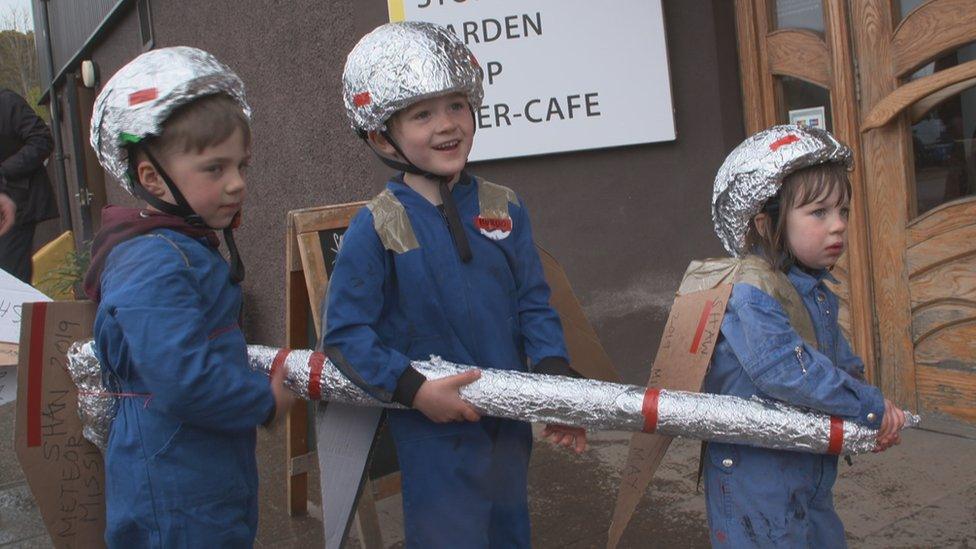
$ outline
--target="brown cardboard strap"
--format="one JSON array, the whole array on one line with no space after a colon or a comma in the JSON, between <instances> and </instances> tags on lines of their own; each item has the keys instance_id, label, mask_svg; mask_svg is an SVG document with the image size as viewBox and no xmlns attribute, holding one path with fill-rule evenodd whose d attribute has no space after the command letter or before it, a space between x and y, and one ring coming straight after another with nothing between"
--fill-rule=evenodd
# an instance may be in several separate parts
<instances>
[{"instance_id":1,"label":"brown cardboard strap","mask_svg":"<svg viewBox=\"0 0 976 549\"><path fill-rule=\"evenodd\" d=\"M508 204L518 205L518 199L516 193L509 188L486 181L477 177L478 187L479 210L480 218L484 219L499 220L506 220L510 219ZM507 230L511 230L510 224Z\"/></svg>"},{"instance_id":2,"label":"brown cardboard strap","mask_svg":"<svg viewBox=\"0 0 976 549\"><path fill-rule=\"evenodd\" d=\"M39 302L33 305L31 320L31 329L29 355L27 398L27 447L36 447L42 445L41 426L41 410L42 406L44 357L44 338L47 303Z\"/></svg>"},{"instance_id":3,"label":"brown cardboard strap","mask_svg":"<svg viewBox=\"0 0 976 549\"><path fill-rule=\"evenodd\" d=\"M389 189L386 189L369 202L366 206L373 215L374 229L386 249L398 253L403 253L420 247L404 207Z\"/></svg>"},{"instance_id":4,"label":"brown cardboard strap","mask_svg":"<svg viewBox=\"0 0 976 549\"><path fill-rule=\"evenodd\" d=\"M786 313L793 328L807 344L814 348L818 348L816 336L812 320L800 296L786 274L772 268L766 260L754 255L748 255L741 258L718 258L693 261L689 266L682 280L678 295L685 295L714 288L726 283L742 283L751 285L759 289L777 301Z\"/></svg>"}]
</instances>

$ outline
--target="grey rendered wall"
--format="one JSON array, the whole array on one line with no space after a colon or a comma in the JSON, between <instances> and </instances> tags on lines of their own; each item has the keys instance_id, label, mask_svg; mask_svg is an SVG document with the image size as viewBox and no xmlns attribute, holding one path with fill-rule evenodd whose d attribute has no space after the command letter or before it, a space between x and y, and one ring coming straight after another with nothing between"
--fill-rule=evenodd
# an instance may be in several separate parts
<instances>
[{"instance_id":1,"label":"grey rendered wall","mask_svg":"<svg viewBox=\"0 0 976 549\"><path fill-rule=\"evenodd\" d=\"M479 163L471 170L489 179L515 188L531 210L537 242L558 257L614 363L628 382L644 383L680 275L691 258L722 253L712 232L708 208L712 178L725 155L743 136L732 1L666 0L664 5L678 135L676 142ZM154 0L152 4L157 47L185 44L209 50L236 70L245 81L254 111L254 166L249 179L249 198L238 240L248 267L245 310L247 335L252 342L276 344L284 340L284 259L285 211L296 208L366 199L379 191L389 171L347 130L340 100L340 77L345 55L364 33L386 20L386 3L379 0L300 0L273 2L257 0ZM106 77L140 50L134 11L93 55ZM113 185L108 192L112 202L131 202Z\"/></svg>"}]
</instances>

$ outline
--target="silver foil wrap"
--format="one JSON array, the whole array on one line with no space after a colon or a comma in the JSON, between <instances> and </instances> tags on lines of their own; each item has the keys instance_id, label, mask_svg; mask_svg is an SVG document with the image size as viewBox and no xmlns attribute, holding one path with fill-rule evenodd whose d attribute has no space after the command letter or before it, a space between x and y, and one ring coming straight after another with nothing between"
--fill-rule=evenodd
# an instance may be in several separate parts
<instances>
[{"instance_id":1,"label":"silver foil wrap","mask_svg":"<svg viewBox=\"0 0 976 549\"><path fill-rule=\"evenodd\" d=\"M852 151L825 130L799 125L781 125L768 128L749 137L731 152L719 170L715 178L712 201L712 217L716 233L727 251L736 258L747 253L745 242L750 220L759 212L766 201L777 193L785 177L794 172L807 167L830 162L844 163L850 170L853 162Z\"/></svg>"},{"instance_id":2,"label":"silver foil wrap","mask_svg":"<svg viewBox=\"0 0 976 549\"><path fill-rule=\"evenodd\" d=\"M426 22L404 21L382 25L363 37L348 55L343 74L343 99L347 115L354 130L366 132L383 128L386 122L395 112L421 100L454 92L464 93L475 113L481 106L484 94L481 71L474 56L458 37L445 27Z\"/></svg>"},{"instance_id":3,"label":"silver foil wrap","mask_svg":"<svg viewBox=\"0 0 976 549\"><path fill-rule=\"evenodd\" d=\"M234 72L206 51L190 47L181 46L151 50L137 57L124 66L106 83L96 99L92 115L90 141L101 165L117 179L128 192L128 156L123 139L140 139L161 133L165 121L176 108L202 96L225 93L237 101L249 119L252 112L246 100L243 82Z\"/></svg>"},{"instance_id":4,"label":"silver foil wrap","mask_svg":"<svg viewBox=\"0 0 976 549\"><path fill-rule=\"evenodd\" d=\"M483 368L480 379L460 389L461 397L484 415L533 422L584 426L593 429L629 431L645 431L649 426L644 407L648 389L631 385ZM655 432L666 435L787 450L826 453L829 445L831 420L829 416L774 402L721 395L660 390L657 399ZM250 368L269 375L274 367L286 368L286 386L304 399L336 401L354 405L402 408L399 404L382 402L372 397L350 381L323 354L305 350L285 351L270 347L251 345L248 349ZM877 432L858 424L843 422L843 453L864 453L873 449ZM412 365L429 379L438 379L472 369L431 356L429 361L416 361ZM68 360L82 368L99 369L91 345L73 348ZM101 406L98 410L83 412L85 421L110 407ZM919 417L909 413L908 426L918 425ZM105 428L111 420L94 422L93 428ZM99 440L108 440L99 433Z\"/></svg>"},{"instance_id":5,"label":"silver foil wrap","mask_svg":"<svg viewBox=\"0 0 976 549\"><path fill-rule=\"evenodd\" d=\"M110 426L115 414L116 399L104 386L101 370L95 351L93 340L74 342L68 352L67 369L78 390L78 405L79 415L83 425L83 436L101 449L107 446Z\"/></svg>"}]
</instances>

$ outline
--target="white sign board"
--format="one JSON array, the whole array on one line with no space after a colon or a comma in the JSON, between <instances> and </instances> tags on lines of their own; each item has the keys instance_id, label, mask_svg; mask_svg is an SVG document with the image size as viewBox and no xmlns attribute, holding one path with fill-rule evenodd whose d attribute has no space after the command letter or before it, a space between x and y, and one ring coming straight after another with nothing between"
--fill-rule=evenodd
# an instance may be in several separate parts
<instances>
[{"instance_id":1,"label":"white sign board","mask_svg":"<svg viewBox=\"0 0 976 549\"><path fill-rule=\"evenodd\" d=\"M825 107L818 107L790 110L789 115L790 124L798 124L814 128L827 129L825 121Z\"/></svg>"},{"instance_id":2,"label":"white sign board","mask_svg":"<svg viewBox=\"0 0 976 549\"><path fill-rule=\"evenodd\" d=\"M0 270L0 342L19 343L21 329L20 325L22 304L26 302L49 302L51 299L31 286L23 282L5 271Z\"/></svg>"},{"instance_id":3,"label":"white sign board","mask_svg":"<svg viewBox=\"0 0 976 549\"><path fill-rule=\"evenodd\" d=\"M473 161L675 140L675 130L661 0L617 0L613 2L571 0L388 0L390 20L423 20L448 26L470 47L485 74L485 103L477 114L478 130L469 159Z\"/></svg>"}]
</instances>

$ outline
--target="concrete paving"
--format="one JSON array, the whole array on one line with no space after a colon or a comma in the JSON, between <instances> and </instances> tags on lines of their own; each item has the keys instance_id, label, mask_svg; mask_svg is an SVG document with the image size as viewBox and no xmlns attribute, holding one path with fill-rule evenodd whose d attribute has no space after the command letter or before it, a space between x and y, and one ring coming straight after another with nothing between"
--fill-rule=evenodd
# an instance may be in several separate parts
<instances>
[{"instance_id":1,"label":"concrete paving","mask_svg":"<svg viewBox=\"0 0 976 549\"><path fill-rule=\"evenodd\" d=\"M905 433L903 445L883 454L856 457L852 467L842 463L836 489L836 503L851 547L929 547L976 548L976 439L916 429ZM604 548L620 471L626 459L629 434L608 432L591 435L591 449L580 458L540 442L536 446L532 462L529 487L535 548ZM667 547L708 547L703 495L695 489L699 442L676 439L620 544L624 548ZM261 517L256 547L322 547L320 500L314 489L308 517L289 518L285 505L283 428L261 432L259 449L262 477ZM8 403L0 411L0 475L0 547L51 547L50 542L12 449L14 406ZM398 497L391 497L377 504L385 546L402 547L402 516ZM355 538L347 547L359 547ZM318 486L313 473L312 488Z\"/></svg>"}]
</instances>

